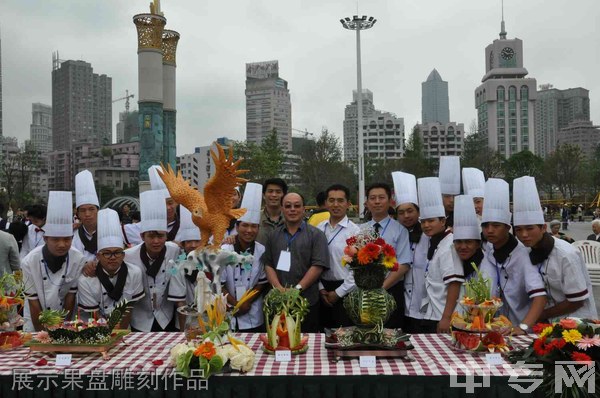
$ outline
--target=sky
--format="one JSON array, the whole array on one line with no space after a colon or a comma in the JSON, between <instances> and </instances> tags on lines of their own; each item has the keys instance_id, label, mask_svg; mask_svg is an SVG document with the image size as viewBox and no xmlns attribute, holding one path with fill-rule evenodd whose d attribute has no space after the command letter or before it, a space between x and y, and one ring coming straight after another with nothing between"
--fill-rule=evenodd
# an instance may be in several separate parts
<instances>
[{"instance_id":1,"label":"sky","mask_svg":"<svg viewBox=\"0 0 600 398\"><path fill-rule=\"evenodd\" d=\"M293 128L318 134L324 126L342 138L344 110L356 88L356 33L342 29L339 19L357 14L357 0L161 0L168 27L181 35L177 53L177 154L192 153L194 147L208 145L217 137L245 140L245 63L278 59L280 76L289 82ZM378 20L372 29L361 33L363 88L373 91L375 107L404 118L407 138L410 130L421 118L421 85L434 67L449 84L450 118L468 127L475 118L474 92L485 72L485 47L499 36L501 16L501 0L362 0L358 6L359 14L373 16ZM112 76L113 99L124 97L126 88L137 96L137 35L132 15L148 12L149 0L1 0L0 5L0 34L2 42L2 60L4 135L28 140L32 102L51 104L52 51L59 51L61 59L80 59L91 63L95 72ZM600 45L600 0L505 0L504 16L508 38L523 39L525 67L538 84L551 83L557 88L584 87L590 91L592 121L600 125ZM124 100L113 104L113 134L115 138L119 111L124 111ZM138 109L135 101L130 109Z\"/></svg>"}]
</instances>

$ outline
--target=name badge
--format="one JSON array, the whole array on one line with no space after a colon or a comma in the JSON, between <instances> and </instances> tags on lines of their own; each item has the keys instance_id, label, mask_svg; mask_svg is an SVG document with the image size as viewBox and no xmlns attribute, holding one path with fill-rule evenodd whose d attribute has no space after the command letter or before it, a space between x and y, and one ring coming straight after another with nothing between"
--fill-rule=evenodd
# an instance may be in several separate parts
<instances>
[{"instance_id":1,"label":"name badge","mask_svg":"<svg viewBox=\"0 0 600 398\"><path fill-rule=\"evenodd\" d=\"M285 272L289 272L291 267L291 254L290 252L286 250L282 250L280 254L276 269Z\"/></svg>"}]
</instances>

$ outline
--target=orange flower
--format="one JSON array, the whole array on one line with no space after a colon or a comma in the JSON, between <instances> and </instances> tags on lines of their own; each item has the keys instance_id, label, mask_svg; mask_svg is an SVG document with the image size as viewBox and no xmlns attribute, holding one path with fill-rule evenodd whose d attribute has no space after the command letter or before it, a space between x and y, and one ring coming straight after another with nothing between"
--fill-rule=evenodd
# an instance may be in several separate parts
<instances>
[{"instance_id":1,"label":"orange flower","mask_svg":"<svg viewBox=\"0 0 600 398\"><path fill-rule=\"evenodd\" d=\"M209 360L216 354L216 350L213 343L211 342L206 342L199 345L194 352L194 355L198 357L201 356Z\"/></svg>"},{"instance_id":2,"label":"orange flower","mask_svg":"<svg viewBox=\"0 0 600 398\"><path fill-rule=\"evenodd\" d=\"M369 243L359 250L358 255L358 260L360 265L366 265L372 262L379 257L380 253L380 247L373 243Z\"/></svg>"},{"instance_id":3,"label":"orange flower","mask_svg":"<svg viewBox=\"0 0 600 398\"><path fill-rule=\"evenodd\" d=\"M573 329L577 328L577 323L574 319L568 318L564 318L566 319L561 319L559 323L562 328L565 329Z\"/></svg>"}]
</instances>

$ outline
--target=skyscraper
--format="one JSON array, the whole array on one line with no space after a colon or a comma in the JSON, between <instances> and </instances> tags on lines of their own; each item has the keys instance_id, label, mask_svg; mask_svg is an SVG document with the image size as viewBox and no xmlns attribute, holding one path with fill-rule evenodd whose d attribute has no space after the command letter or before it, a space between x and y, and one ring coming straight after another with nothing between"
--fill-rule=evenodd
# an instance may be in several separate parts
<instances>
[{"instance_id":1,"label":"skyscraper","mask_svg":"<svg viewBox=\"0 0 600 398\"><path fill-rule=\"evenodd\" d=\"M475 91L475 105L478 117L478 131L484 133L488 139L488 146L507 158L514 154L524 150L534 151L534 108L537 95L535 78L526 78L528 71L524 68L523 55L523 44L521 39L506 39L504 20L502 20L500 38L493 41L485 50L486 73L482 79L482 83Z\"/></svg>"},{"instance_id":2,"label":"skyscraper","mask_svg":"<svg viewBox=\"0 0 600 398\"><path fill-rule=\"evenodd\" d=\"M449 123L450 119L449 114L449 107L448 84L445 80L444 82L436 69L433 69L425 82L422 82L422 123L438 122L444 124Z\"/></svg>"},{"instance_id":3,"label":"skyscraper","mask_svg":"<svg viewBox=\"0 0 600 398\"><path fill-rule=\"evenodd\" d=\"M276 128L278 140L283 149L288 151L292 151L292 124L290 95L287 81L279 77L278 61L265 61L267 62L250 63L246 64L246 137L247 141L259 144L272 130Z\"/></svg>"},{"instance_id":4,"label":"skyscraper","mask_svg":"<svg viewBox=\"0 0 600 398\"><path fill-rule=\"evenodd\" d=\"M561 90L551 87L553 86L548 84L539 86L538 96L535 107L535 152L538 156L545 157L555 150L559 140L558 134L561 129L566 128L572 121L590 121L590 109L589 90L580 87Z\"/></svg>"},{"instance_id":5,"label":"skyscraper","mask_svg":"<svg viewBox=\"0 0 600 398\"><path fill-rule=\"evenodd\" d=\"M30 140L35 150L41 153L46 153L52 151L52 108L51 106L39 103L32 103L32 122L30 126Z\"/></svg>"},{"instance_id":6,"label":"skyscraper","mask_svg":"<svg viewBox=\"0 0 600 398\"><path fill-rule=\"evenodd\" d=\"M358 125L357 120L358 116L357 101L357 91L353 89L353 101L345 107L345 116L343 124L343 134L344 156L344 160L352 162L357 161L358 155ZM373 93L367 89L363 89L362 92L363 119L368 119L375 111L373 100Z\"/></svg>"},{"instance_id":7,"label":"skyscraper","mask_svg":"<svg viewBox=\"0 0 600 398\"><path fill-rule=\"evenodd\" d=\"M95 146L111 144L112 138L112 79L104 74L100 75L93 73L92 65L84 61L60 61L57 53L53 57L52 83L53 139L53 150L70 150L74 144L87 142Z\"/></svg>"}]
</instances>

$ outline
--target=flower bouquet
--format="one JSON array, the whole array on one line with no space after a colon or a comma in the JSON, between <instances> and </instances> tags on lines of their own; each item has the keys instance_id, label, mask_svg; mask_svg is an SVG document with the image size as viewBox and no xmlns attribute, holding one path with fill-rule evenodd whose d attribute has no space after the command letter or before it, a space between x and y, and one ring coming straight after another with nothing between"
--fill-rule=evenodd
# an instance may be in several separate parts
<instances>
[{"instance_id":1,"label":"flower bouquet","mask_svg":"<svg viewBox=\"0 0 600 398\"><path fill-rule=\"evenodd\" d=\"M13 331L24 323L22 317L18 314L19 309L24 303L24 285L22 279L22 275L19 270L13 273L6 273L0 276L0 331Z\"/></svg>"},{"instance_id":2,"label":"flower bouquet","mask_svg":"<svg viewBox=\"0 0 600 398\"><path fill-rule=\"evenodd\" d=\"M512 324L509 319L502 315L495 317L497 311L502 307L503 303L499 298L490 296L491 287L489 278L484 278L476 265L472 263L476 275L465 283L465 296L458 302L462 310L462 314L458 312L454 313L451 320L452 334L452 346L458 349L473 351L496 352L508 352L511 348L510 343L505 336L511 332Z\"/></svg>"},{"instance_id":3,"label":"flower bouquet","mask_svg":"<svg viewBox=\"0 0 600 398\"><path fill-rule=\"evenodd\" d=\"M272 354L277 350L289 350L294 354L298 354L306 352L308 348L308 337L301 337L301 323L308 311L309 304L307 299L301 296L300 290L290 288L283 291L276 289L272 289L265 297L263 307L266 323L267 321L267 334L259 336L263 344L262 349L267 353Z\"/></svg>"},{"instance_id":4,"label":"flower bouquet","mask_svg":"<svg viewBox=\"0 0 600 398\"><path fill-rule=\"evenodd\" d=\"M565 318L554 324L547 324L541 323L534 326L533 330L538 336L528 348L511 352L508 357L511 362L522 362L543 365L543 378L542 387L547 397L555 397L555 361L564 361L580 362L582 364L594 364L595 368L594 376L596 387L600 381L599 363L600 359L600 331L598 327L600 322L586 319ZM561 397L583 397L594 396L589 393L585 384L580 387L576 382L563 388Z\"/></svg>"},{"instance_id":5,"label":"flower bouquet","mask_svg":"<svg viewBox=\"0 0 600 398\"><path fill-rule=\"evenodd\" d=\"M399 267L397 263L395 249L371 230L362 230L360 233L347 239L342 264L352 270L357 288L347 295L344 299L343 305L348 315L356 326L352 329L351 338L355 344L384 344L384 325L396 308L396 303L393 297L382 287L387 271L397 271Z\"/></svg>"}]
</instances>

